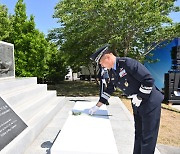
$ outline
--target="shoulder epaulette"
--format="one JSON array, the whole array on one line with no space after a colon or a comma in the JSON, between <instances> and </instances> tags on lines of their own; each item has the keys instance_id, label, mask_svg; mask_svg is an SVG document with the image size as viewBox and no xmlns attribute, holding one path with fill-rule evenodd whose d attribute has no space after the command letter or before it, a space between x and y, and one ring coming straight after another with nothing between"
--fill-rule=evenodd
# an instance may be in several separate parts
<instances>
[{"instance_id":1,"label":"shoulder epaulette","mask_svg":"<svg viewBox=\"0 0 180 154\"><path fill-rule=\"evenodd\" d=\"M119 62L125 62L127 60L121 59L120 58Z\"/></svg>"}]
</instances>

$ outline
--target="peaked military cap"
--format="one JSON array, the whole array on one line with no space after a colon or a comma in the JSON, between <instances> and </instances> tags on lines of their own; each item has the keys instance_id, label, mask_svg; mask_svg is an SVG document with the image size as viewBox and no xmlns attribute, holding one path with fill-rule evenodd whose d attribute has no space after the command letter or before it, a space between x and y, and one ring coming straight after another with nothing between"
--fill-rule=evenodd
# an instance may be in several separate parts
<instances>
[{"instance_id":1,"label":"peaked military cap","mask_svg":"<svg viewBox=\"0 0 180 154\"><path fill-rule=\"evenodd\" d=\"M107 44L97 49L95 53L93 53L90 57L90 59L96 62L97 63L99 63L100 60L103 55L106 54L110 46L110 44Z\"/></svg>"}]
</instances>

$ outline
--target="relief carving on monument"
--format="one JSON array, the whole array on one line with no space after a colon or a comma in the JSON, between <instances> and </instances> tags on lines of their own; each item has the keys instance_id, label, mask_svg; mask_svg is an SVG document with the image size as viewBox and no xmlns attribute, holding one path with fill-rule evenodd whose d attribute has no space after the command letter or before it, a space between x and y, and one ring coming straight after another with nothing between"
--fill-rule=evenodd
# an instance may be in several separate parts
<instances>
[{"instance_id":1,"label":"relief carving on monument","mask_svg":"<svg viewBox=\"0 0 180 154\"><path fill-rule=\"evenodd\" d=\"M12 44L1 41L0 42L0 78L13 77L15 77L14 60L14 45Z\"/></svg>"}]
</instances>

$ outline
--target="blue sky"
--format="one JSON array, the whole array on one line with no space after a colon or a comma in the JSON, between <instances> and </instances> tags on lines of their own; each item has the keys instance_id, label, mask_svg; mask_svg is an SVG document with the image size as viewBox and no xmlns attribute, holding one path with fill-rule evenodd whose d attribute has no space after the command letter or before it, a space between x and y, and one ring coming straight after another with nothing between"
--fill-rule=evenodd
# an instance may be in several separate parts
<instances>
[{"instance_id":1,"label":"blue sky","mask_svg":"<svg viewBox=\"0 0 180 154\"><path fill-rule=\"evenodd\" d=\"M36 28L38 29L45 34L46 34L49 32L47 31L57 27L60 27L60 25L61 24L57 23L57 20L52 18L52 16L54 13L54 9L55 5L60 1L58 0L24 0L24 1L26 5L26 9L28 17L32 14L36 17L35 18ZM14 8L17 1L18 0L0 0L1 5L2 4L5 4L8 8L9 9L9 13L13 14L14 12ZM169 16L176 22L180 22L180 13L173 13ZM180 0L178 0L175 4L176 6L180 6Z\"/></svg>"},{"instance_id":2,"label":"blue sky","mask_svg":"<svg viewBox=\"0 0 180 154\"><path fill-rule=\"evenodd\" d=\"M54 13L54 8L59 1L60 0L24 0L24 2L26 5L26 11L29 18L31 14L36 17L35 18L36 28L38 29L45 34L46 34L49 32L47 31L57 27L60 27L60 25L61 24L57 23L57 20L52 18L52 17ZM16 4L18 0L0 0L0 3L6 5L9 10L9 13L13 14L14 13L14 9L15 5Z\"/></svg>"}]
</instances>

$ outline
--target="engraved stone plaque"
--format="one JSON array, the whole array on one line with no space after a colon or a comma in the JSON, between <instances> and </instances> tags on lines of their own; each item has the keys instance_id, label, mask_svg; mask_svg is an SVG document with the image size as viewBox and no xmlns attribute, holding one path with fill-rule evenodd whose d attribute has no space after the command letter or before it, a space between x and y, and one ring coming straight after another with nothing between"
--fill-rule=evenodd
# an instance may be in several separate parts
<instances>
[{"instance_id":1,"label":"engraved stone plaque","mask_svg":"<svg viewBox=\"0 0 180 154\"><path fill-rule=\"evenodd\" d=\"M27 126L22 120L10 107L0 96L0 151L16 137L26 128L27 128Z\"/></svg>"},{"instance_id":2,"label":"engraved stone plaque","mask_svg":"<svg viewBox=\"0 0 180 154\"><path fill-rule=\"evenodd\" d=\"M15 72L14 57L14 45L12 44L1 41L0 42L0 79L3 78L11 77L15 77Z\"/></svg>"}]
</instances>

